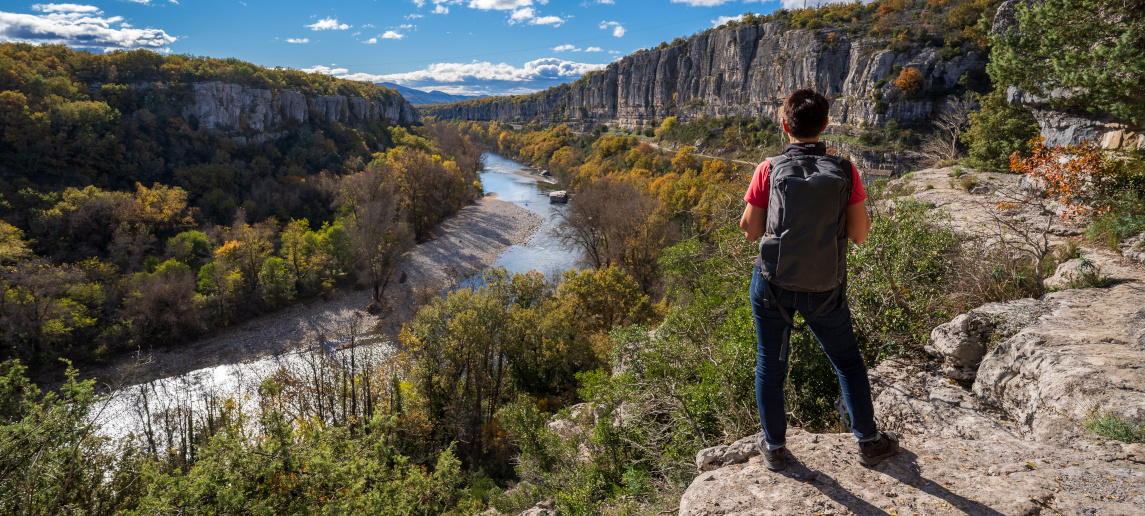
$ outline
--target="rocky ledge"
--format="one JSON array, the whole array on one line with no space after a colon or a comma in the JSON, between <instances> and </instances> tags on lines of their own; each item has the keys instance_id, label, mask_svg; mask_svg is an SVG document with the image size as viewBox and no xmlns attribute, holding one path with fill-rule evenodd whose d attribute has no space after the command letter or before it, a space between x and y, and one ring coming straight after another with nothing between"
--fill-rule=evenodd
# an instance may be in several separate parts
<instances>
[{"instance_id":1,"label":"rocky ledge","mask_svg":"<svg viewBox=\"0 0 1145 516\"><path fill-rule=\"evenodd\" d=\"M935 329L928 349L940 359L936 363L887 360L871 371L872 390L879 426L901 434L903 453L871 469L857 462L857 447L849 434L813 434L798 430L789 431L788 446L793 456L787 471L773 474L763 466L752 436L728 445L701 450L695 460L700 474L681 497L680 515L729 514L1028 515L1032 514L1103 515L1140 514L1145 501L1145 445L1095 437L1082 424L1097 413L1108 413L1126 419L1145 419L1145 282L1125 282L1109 288L1063 290L1038 298L985 305Z\"/></svg>"},{"instance_id":2,"label":"rocky ledge","mask_svg":"<svg viewBox=\"0 0 1145 516\"><path fill-rule=\"evenodd\" d=\"M872 469L861 466L857 460L857 447L850 434L814 434L795 429L788 432L789 468L779 473L767 471L750 436L730 445L701 450L696 459L700 472L680 500L680 516L717 514L920 515L1029 515L1033 514L1120 515L1138 514L1145 501L1145 446L1082 437L1065 446L1022 439L1019 429L994 410L977 402L973 393L923 364L887 361L871 372L880 426L901 432L903 452Z\"/></svg>"},{"instance_id":3,"label":"rocky ledge","mask_svg":"<svg viewBox=\"0 0 1145 516\"><path fill-rule=\"evenodd\" d=\"M681 516L716 514L919 515L1028 515L1046 513L1100 515L1137 514L1145 499L1145 467L1133 460L1145 460L1141 455L1131 457L1116 444L1088 444L1082 449L1046 447L1013 440L972 440L913 435L902 437L903 452L872 469L857 464L854 440L849 434L813 434L795 430L788 435L788 446L792 453L788 469L777 474L766 470L759 455L698 475L682 497L679 512Z\"/></svg>"}]
</instances>

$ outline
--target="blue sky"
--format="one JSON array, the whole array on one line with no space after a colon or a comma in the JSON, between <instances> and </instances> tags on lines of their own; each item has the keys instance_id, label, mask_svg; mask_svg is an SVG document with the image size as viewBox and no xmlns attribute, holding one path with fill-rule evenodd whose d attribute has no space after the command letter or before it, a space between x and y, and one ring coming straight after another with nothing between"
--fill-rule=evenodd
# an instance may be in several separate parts
<instances>
[{"instance_id":1,"label":"blue sky","mask_svg":"<svg viewBox=\"0 0 1145 516\"><path fill-rule=\"evenodd\" d=\"M100 0L57 3L0 0L0 40L66 44L73 47L104 51L120 48L149 48L157 51L219 57L234 57L268 67L278 66L321 72L351 79L394 82L415 88L463 94L505 94L530 92L573 80L624 55L703 30L745 12L770 13L781 6L781 1L737 0L375 0L340 1L250 0ZM781 0L795 7L802 0Z\"/></svg>"}]
</instances>

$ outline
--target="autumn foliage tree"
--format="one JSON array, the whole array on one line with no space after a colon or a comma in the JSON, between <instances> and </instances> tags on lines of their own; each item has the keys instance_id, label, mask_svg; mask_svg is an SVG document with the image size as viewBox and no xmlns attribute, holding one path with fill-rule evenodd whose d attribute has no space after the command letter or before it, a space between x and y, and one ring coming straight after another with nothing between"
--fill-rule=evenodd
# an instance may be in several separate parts
<instances>
[{"instance_id":1,"label":"autumn foliage tree","mask_svg":"<svg viewBox=\"0 0 1145 516\"><path fill-rule=\"evenodd\" d=\"M1047 147L1042 137L1038 137L1030 142L1031 153L1029 157L1023 157L1017 153L1011 156L1011 171L1029 176L1044 186L1047 195L1061 203L1065 208L1063 217L1099 215L1109 210L1116 178L1114 176L1116 165L1109 155L1094 143L1087 141L1077 145Z\"/></svg>"},{"instance_id":2,"label":"autumn foliage tree","mask_svg":"<svg viewBox=\"0 0 1145 516\"><path fill-rule=\"evenodd\" d=\"M909 98L918 95L921 91L924 85L925 78L920 71L913 67L906 67L901 70L898 76L894 81L894 86L901 91Z\"/></svg>"}]
</instances>

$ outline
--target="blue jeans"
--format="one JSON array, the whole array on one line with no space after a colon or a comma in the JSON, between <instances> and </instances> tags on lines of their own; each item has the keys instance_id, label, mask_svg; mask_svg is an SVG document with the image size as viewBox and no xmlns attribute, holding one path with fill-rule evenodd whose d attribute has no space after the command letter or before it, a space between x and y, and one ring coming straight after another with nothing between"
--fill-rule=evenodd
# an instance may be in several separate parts
<instances>
[{"instance_id":1,"label":"blue jeans","mask_svg":"<svg viewBox=\"0 0 1145 516\"><path fill-rule=\"evenodd\" d=\"M867 372L853 328L849 306L837 298L820 315L816 313L831 297L831 293L812 293L794 292L772 287L772 296L767 295L768 282L761 275L758 267L754 267L750 296L755 323L757 342L757 357L755 375L755 387L759 417L769 449L774 450L784 446L787 425L783 389L788 366L787 357L781 355L785 334L790 325L777 306L777 302L784 307L788 316L793 316L796 310L802 315L836 370L844 401L852 418L852 431L860 442L872 440L878 436Z\"/></svg>"}]
</instances>

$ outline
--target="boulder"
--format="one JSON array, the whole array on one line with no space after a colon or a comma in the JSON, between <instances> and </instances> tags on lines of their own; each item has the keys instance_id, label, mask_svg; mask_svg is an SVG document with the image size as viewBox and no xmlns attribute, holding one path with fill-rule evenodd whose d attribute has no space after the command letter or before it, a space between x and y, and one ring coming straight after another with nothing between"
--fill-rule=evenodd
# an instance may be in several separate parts
<instances>
[{"instance_id":1,"label":"boulder","mask_svg":"<svg viewBox=\"0 0 1145 516\"><path fill-rule=\"evenodd\" d=\"M755 435L738 440L730 445L723 445L704 449L697 453L696 460L697 469L701 472L712 470L728 464L737 464L746 462L749 458L760 454Z\"/></svg>"},{"instance_id":2,"label":"boulder","mask_svg":"<svg viewBox=\"0 0 1145 516\"><path fill-rule=\"evenodd\" d=\"M1104 273L1098 265L1086 258L1074 258L1061 263L1056 267L1054 275L1044 280L1043 285L1047 288L1064 289L1076 286L1091 286L1104 280L1110 280L1109 275Z\"/></svg>"},{"instance_id":3,"label":"boulder","mask_svg":"<svg viewBox=\"0 0 1145 516\"><path fill-rule=\"evenodd\" d=\"M549 199L551 203L567 203L569 200L569 195L567 191L561 190L549 193Z\"/></svg>"},{"instance_id":4,"label":"boulder","mask_svg":"<svg viewBox=\"0 0 1145 516\"><path fill-rule=\"evenodd\" d=\"M942 369L944 374L956 380L971 380L975 378L979 364L992 343L1013 335L1031 324L1050 309L1050 303L1027 298L1006 303L988 303L935 328L925 349L928 353L942 359Z\"/></svg>"},{"instance_id":5,"label":"boulder","mask_svg":"<svg viewBox=\"0 0 1145 516\"><path fill-rule=\"evenodd\" d=\"M940 325L933 330L928 344L924 349L929 353L943 359L944 373L951 378L965 380L974 378L978 365L986 353L986 342L993 330L993 325L988 319L984 319L977 314L971 312L958 316L950 322Z\"/></svg>"},{"instance_id":6,"label":"boulder","mask_svg":"<svg viewBox=\"0 0 1145 516\"><path fill-rule=\"evenodd\" d=\"M1133 261L1141 263L1145 263L1145 231L1123 241L1120 245L1121 254L1126 258Z\"/></svg>"},{"instance_id":7,"label":"boulder","mask_svg":"<svg viewBox=\"0 0 1145 516\"><path fill-rule=\"evenodd\" d=\"M1077 423L1088 420L1098 409L1126 419L1145 420L1145 283L1130 282L1103 289L1074 289L1048 294L1037 302L1047 311L989 351L979 367L972 391L983 405L1000 410L1024 435L1035 440L1062 443L1071 441L1085 432Z\"/></svg>"},{"instance_id":8,"label":"boulder","mask_svg":"<svg viewBox=\"0 0 1145 516\"><path fill-rule=\"evenodd\" d=\"M543 501L538 503L533 507L522 512L517 516L552 516L556 514L555 509L555 503L551 501Z\"/></svg>"}]
</instances>

